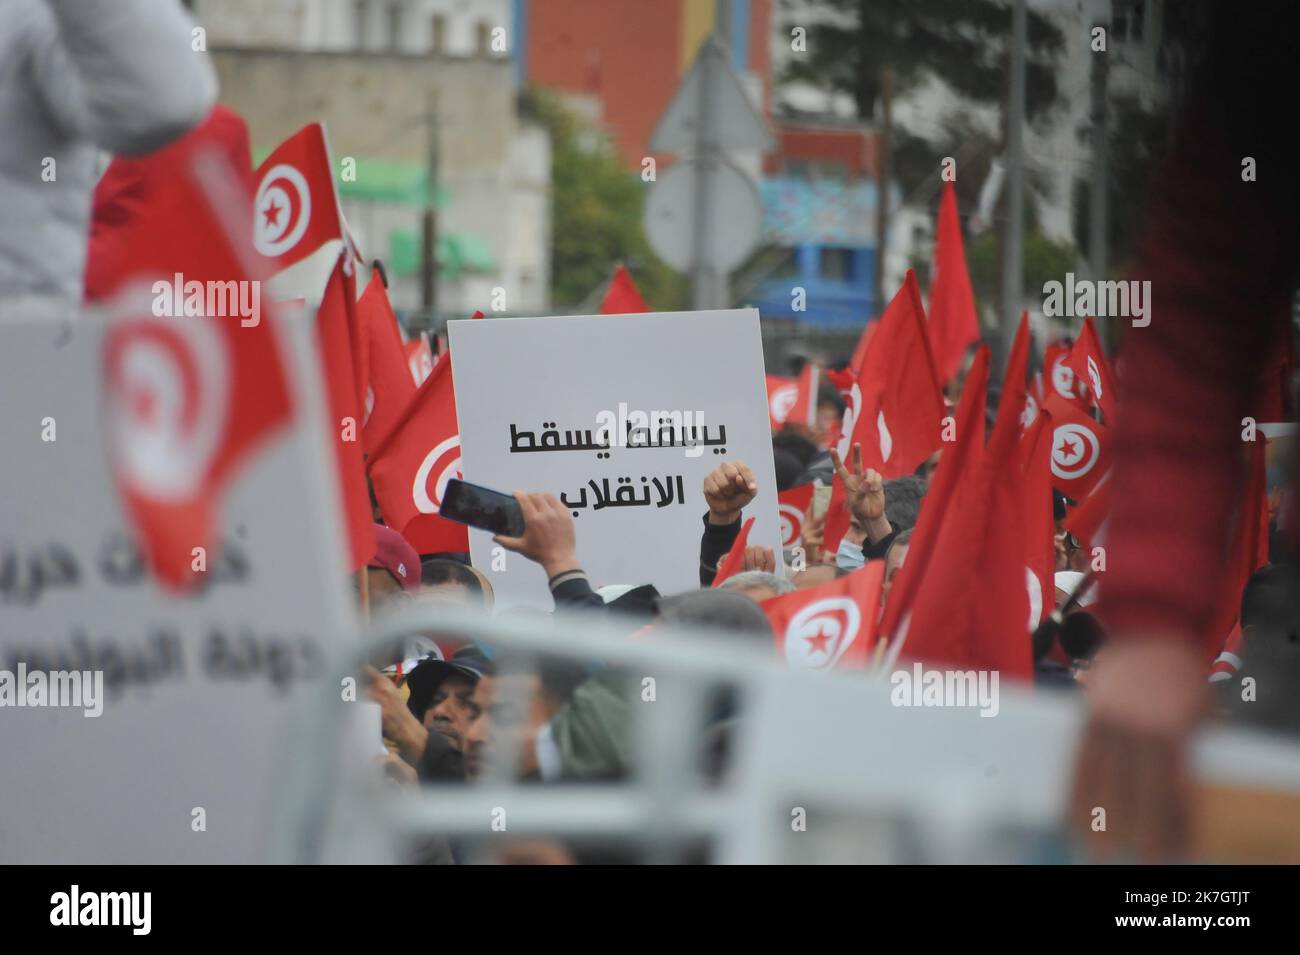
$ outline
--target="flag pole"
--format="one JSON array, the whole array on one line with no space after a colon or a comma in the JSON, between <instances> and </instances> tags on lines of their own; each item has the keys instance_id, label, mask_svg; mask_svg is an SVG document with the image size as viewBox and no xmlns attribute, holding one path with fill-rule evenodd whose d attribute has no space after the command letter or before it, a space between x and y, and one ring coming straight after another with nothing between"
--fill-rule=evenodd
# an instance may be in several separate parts
<instances>
[{"instance_id":1,"label":"flag pole","mask_svg":"<svg viewBox=\"0 0 1300 955\"><path fill-rule=\"evenodd\" d=\"M1013 9L1013 40L1011 50L1009 96L1006 123L1006 148L1007 162L1006 189L1006 217L1003 247L1000 352L997 365L1004 370L1023 306L1023 203L1024 181L1023 130L1025 107L1025 54L1027 23L1025 0L1016 0Z\"/></svg>"},{"instance_id":2,"label":"flag pole","mask_svg":"<svg viewBox=\"0 0 1300 955\"><path fill-rule=\"evenodd\" d=\"M367 567L363 567L356 572L357 573L363 622L368 625L370 621L370 599Z\"/></svg>"}]
</instances>

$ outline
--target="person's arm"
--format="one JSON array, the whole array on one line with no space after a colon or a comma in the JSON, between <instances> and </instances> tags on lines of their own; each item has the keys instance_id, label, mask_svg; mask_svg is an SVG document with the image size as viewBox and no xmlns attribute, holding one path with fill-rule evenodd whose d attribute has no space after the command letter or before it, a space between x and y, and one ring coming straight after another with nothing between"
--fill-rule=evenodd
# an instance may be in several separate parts
<instances>
[{"instance_id":1,"label":"person's arm","mask_svg":"<svg viewBox=\"0 0 1300 955\"><path fill-rule=\"evenodd\" d=\"M399 755L410 765L416 765L425 749L430 736L439 735L430 732L413 716L397 688L391 680L370 666L364 671L369 680L368 692L371 699L381 705L383 735L397 746Z\"/></svg>"},{"instance_id":2,"label":"person's arm","mask_svg":"<svg viewBox=\"0 0 1300 955\"><path fill-rule=\"evenodd\" d=\"M57 31L44 37L31 62L32 76L50 115L67 136L88 140L113 153L135 154L157 150L200 123L217 100L217 81L207 52L193 50L193 21L176 0L42 0L53 16Z\"/></svg>"},{"instance_id":3,"label":"person's arm","mask_svg":"<svg viewBox=\"0 0 1300 955\"><path fill-rule=\"evenodd\" d=\"M548 579L548 585L551 591L556 608L596 608L604 606L603 600L591 587L587 574L575 565L575 569L567 572L562 572Z\"/></svg>"},{"instance_id":4,"label":"person's arm","mask_svg":"<svg viewBox=\"0 0 1300 955\"><path fill-rule=\"evenodd\" d=\"M751 470L743 461L725 462L707 475L703 483L703 492L709 509L703 518L704 530L700 544L700 582L703 587L711 586L716 575L719 560L729 552L741 529L741 510L756 497L758 487Z\"/></svg>"},{"instance_id":5,"label":"person's arm","mask_svg":"<svg viewBox=\"0 0 1300 955\"><path fill-rule=\"evenodd\" d=\"M577 560L575 528L570 511L552 495L517 491L513 494L520 505L524 520L524 533L521 537L495 536L495 542L538 563L546 574L556 607L580 607L589 609L603 607L603 602L591 587L588 578Z\"/></svg>"},{"instance_id":6,"label":"person's arm","mask_svg":"<svg viewBox=\"0 0 1300 955\"><path fill-rule=\"evenodd\" d=\"M716 575L719 562L730 550L739 534L742 522L739 517L727 524L714 524L710 522L710 513L703 515L704 528L700 544L700 555L699 578L702 587L710 587Z\"/></svg>"}]
</instances>

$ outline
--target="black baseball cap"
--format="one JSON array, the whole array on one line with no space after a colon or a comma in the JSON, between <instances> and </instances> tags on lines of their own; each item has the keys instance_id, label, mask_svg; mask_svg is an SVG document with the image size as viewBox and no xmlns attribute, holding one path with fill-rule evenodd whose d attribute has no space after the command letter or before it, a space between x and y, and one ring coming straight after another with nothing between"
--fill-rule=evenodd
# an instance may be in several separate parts
<instances>
[{"instance_id":1,"label":"black baseball cap","mask_svg":"<svg viewBox=\"0 0 1300 955\"><path fill-rule=\"evenodd\" d=\"M408 708L415 717L422 722L438 686L449 676L460 676L475 683L486 674L491 673L491 662L477 646L471 645L457 651L450 660L442 660L430 657L422 661L410 671L405 682L409 689Z\"/></svg>"}]
</instances>

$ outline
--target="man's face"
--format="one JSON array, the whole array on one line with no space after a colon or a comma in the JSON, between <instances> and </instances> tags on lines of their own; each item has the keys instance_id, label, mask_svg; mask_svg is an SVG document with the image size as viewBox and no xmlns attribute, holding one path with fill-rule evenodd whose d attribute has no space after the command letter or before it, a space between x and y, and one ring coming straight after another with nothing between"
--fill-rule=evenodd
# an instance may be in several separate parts
<instances>
[{"instance_id":1,"label":"man's face","mask_svg":"<svg viewBox=\"0 0 1300 955\"><path fill-rule=\"evenodd\" d=\"M468 587L461 583L446 581L438 584L423 585L418 592L419 600L462 606L471 604L471 593Z\"/></svg>"},{"instance_id":2,"label":"man's face","mask_svg":"<svg viewBox=\"0 0 1300 955\"><path fill-rule=\"evenodd\" d=\"M818 437L823 439L834 432L841 422L841 413L838 407L833 403L818 404L816 417Z\"/></svg>"},{"instance_id":3,"label":"man's face","mask_svg":"<svg viewBox=\"0 0 1300 955\"><path fill-rule=\"evenodd\" d=\"M484 771L488 747L502 747L504 752L517 753L521 737L529 730L531 703L535 698L539 680L535 675L513 674L508 676L484 677L478 681L471 698L474 712L465 733L464 753L467 778L475 779Z\"/></svg>"},{"instance_id":4,"label":"man's face","mask_svg":"<svg viewBox=\"0 0 1300 955\"><path fill-rule=\"evenodd\" d=\"M441 681L434 692L431 703L423 718L425 727L444 736L457 751L464 751L465 733L478 711L473 699L475 681L466 676L452 675Z\"/></svg>"}]
</instances>

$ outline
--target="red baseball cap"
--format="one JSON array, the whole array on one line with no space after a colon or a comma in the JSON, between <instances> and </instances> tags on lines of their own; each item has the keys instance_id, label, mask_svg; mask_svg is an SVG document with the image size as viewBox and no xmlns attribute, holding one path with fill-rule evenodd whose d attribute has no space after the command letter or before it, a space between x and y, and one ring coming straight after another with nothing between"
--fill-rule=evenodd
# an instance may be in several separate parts
<instances>
[{"instance_id":1,"label":"red baseball cap","mask_svg":"<svg viewBox=\"0 0 1300 955\"><path fill-rule=\"evenodd\" d=\"M368 566L374 568L382 568L388 570L397 580L405 591L414 591L419 589L421 582L421 562L418 554L400 533L385 525L375 523L376 551Z\"/></svg>"}]
</instances>

